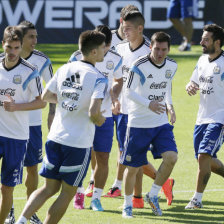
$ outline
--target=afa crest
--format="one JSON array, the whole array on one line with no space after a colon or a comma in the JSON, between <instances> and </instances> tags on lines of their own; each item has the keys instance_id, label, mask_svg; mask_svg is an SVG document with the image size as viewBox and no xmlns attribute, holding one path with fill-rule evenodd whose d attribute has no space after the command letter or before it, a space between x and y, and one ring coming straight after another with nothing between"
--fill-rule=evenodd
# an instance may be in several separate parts
<instances>
[{"instance_id":1,"label":"afa crest","mask_svg":"<svg viewBox=\"0 0 224 224\"><path fill-rule=\"evenodd\" d=\"M106 68L109 70L113 70L114 69L114 65L113 61L107 61L106 64Z\"/></svg>"},{"instance_id":2,"label":"afa crest","mask_svg":"<svg viewBox=\"0 0 224 224\"><path fill-rule=\"evenodd\" d=\"M220 67L219 66L215 66L213 70L213 73L216 74L220 74Z\"/></svg>"},{"instance_id":3,"label":"afa crest","mask_svg":"<svg viewBox=\"0 0 224 224\"><path fill-rule=\"evenodd\" d=\"M21 84L22 83L22 79L21 75L14 75L13 79L13 83L16 84Z\"/></svg>"},{"instance_id":4,"label":"afa crest","mask_svg":"<svg viewBox=\"0 0 224 224\"><path fill-rule=\"evenodd\" d=\"M172 71L170 70L166 70L165 76L168 80L169 79L172 77Z\"/></svg>"}]
</instances>

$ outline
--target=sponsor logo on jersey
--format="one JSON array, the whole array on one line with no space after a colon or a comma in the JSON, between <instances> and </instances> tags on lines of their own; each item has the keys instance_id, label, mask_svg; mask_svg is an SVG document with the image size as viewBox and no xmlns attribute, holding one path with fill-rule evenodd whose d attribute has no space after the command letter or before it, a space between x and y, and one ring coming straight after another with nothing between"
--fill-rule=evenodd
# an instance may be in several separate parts
<instances>
[{"instance_id":1,"label":"sponsor logo on jersey","mask_svg":"<svg viewBox=\"0 0 224 224\"><path fill-rule=\"evenodd\" d=\"M220 74L220 67L219 66L215 66L213 70L214 74Z\"/></svg>"},{"instance_id":2,"label":"sponsor logo on jersey","mask_svg":"<svg viewBox=\"0 0 224 224\"><path fill-rule=\"evenodd\" d=\"M16 89L6 88L8 89L0 89L0 95L7 95L14 96L15 94Z\"/></svg>"},{"instance_id":3,"label":"sponsor logo on jersey","mask_svg":"<svg viewBox=\"0 0 224 224\"><path fill-rule=\"evenodd\" d=\"M160 101L164 100L166 93L164 92L161 93L163 94L159 96L157 95L150 95L149 94L148 99L153 101L158 100Z\"/></svg>"},{"instance_id":4,"label":"sponsor logo on jersey","mask_svg":"<svg viewBox=\"0 0 224 224\"><path fill-rule=\"evenodd\" d=\"M80 77L79 73L75 73L75 75L73 75L69 78L66 78L65 82L64 80L62 84L64 86L65 86L73 88L80 90L82 90L82 86L80 84Z\"/></svg>"},{"instance_id":5,"label":"sponsor logo on jersey","mask_svg":"<svg viewBox=\"0 0 224 224\"><path fill-rule=\"evenodd\" d=\"M122 72L124 75L124 72L128 73L130 69L131 68L129 68L124 65L122 68Z\"/></svg>"},{"instance_id":6,"label":"sponsor logo on jersey","mask_svg":"<svg viewBox=\"0 0 224 224\"><path fill-rule=\"evenodd\" d=\"M201 89L201 94L206 94L210 95L210 94L214 93L213 87L210 88L209 86L207 89Z\"/></svg>"},{"instance_id":7,"label":"sponsor logo on jersey","mask_svg":"<svg viewBox=\"0 0 224 224\"><path fill-rule=\"evenodd\" d=\"M22 83L22 79L21 75L14 75L13 79L13 83L16 84L21 84Z\"/></svg>"},{"instance_id":8,"label":"sponsor logo on jersey","mask_svg":"<svg viewBox=\"0 0 224 224\"><path fill-rule=\"evenodd\" d=\"M213 78L215 77L211 76L205 77L201 75L199 78L199 82L208 83L213 83Z\"/></svg>"},{"instance_id":9,"label":"sponsor logo on jersey","mask_svg":"<svg viewBox=\"0 0 224 224\"><path fill-rule=\"evenodd\" d=\"M154 82L150 85L150 89L162 89L166 88L167 84L167 82L156 83Z\"/></svg>"},{"instance_id":10,"label":"sponsor logo on jersey","mask_svg":"<svg viewBox=\"0 0 224 224\"><path fill-rule=\"evenodd\" d=\"M75 92L65 91L66 90L62 91L61 95L63 96L61 97L65 97L75 101L78 101L80 96L80 94Z\"/></svg>"},{"instance_id":11,"label":"sponsor logo on jersey","mask_svg":"<svg viewBox=\"0 0 224 224\"><path fill-rule=\"evenodd\" d=\"M106 68L109 70L113 70L114 69L114 65L113 61L107 61L106 64Z\"/></svg>"},{"instance_id":12,"label":"sponsor logo on jersey","mask_svg":"<svg viewBox=\"0 0 224 224\"><path fill-rule=\"evenodd\" d=\"M168 79L170 79L172 75L172 71L170 70L166 70L165 77Z\"/></svg>"},{"instance_id":13,"label":"sponsor logo on jersey","mask_svg":"<svg viewBox=\"0 0 224 224\"><path fill-rule=\"evenodd\" d=\"M69 105L64 102L62 102L62 108L66 110L71 112L77 110L78 109L78 105L75 104Z\"/></svg>"},{"instance_id":14,"label":"sponsor logo on jersey","mask_svg":"<svg viewBox=\"0 0 224 224\"><path fill-rule=\"evenodd\" d=\"M152 74L151 74L146 77L148 78L153 78Z\"/></svg>"}]
</instances>

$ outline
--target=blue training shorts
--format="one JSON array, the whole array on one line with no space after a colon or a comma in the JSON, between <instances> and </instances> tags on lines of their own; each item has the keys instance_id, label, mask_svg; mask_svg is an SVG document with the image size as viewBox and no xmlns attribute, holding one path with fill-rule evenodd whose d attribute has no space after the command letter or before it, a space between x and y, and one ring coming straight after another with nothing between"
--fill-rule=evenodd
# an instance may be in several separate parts
<instances>
[{"instance_id":1,"label":"blue training shorts","mask_svg":"<svg viewBox=\"0 0 224 224\"><path fill-rule=\"evenodd\" d=\"M170 5L168 9L167 16L167 18L194 18L198 17L198 0L170 0Z\"/></svg>"},{"instance_id":2,"label":"blue training shorts","mask_svg":"<svg viewBox=\"0 0 224 224\"><path fill-rule=\"evenodd\" d=\"M154 158L161 158L161 154L168 151L172 151L177 152L177 149L172 130L173 130L173 126L169 124L165 124L159 127L151 128L138 128L128 127L126 139L125 144L125 148L122 154L120 162L121 164L133 167L139 167L148 164L147 155L149 149L150 143L154 146L151 150L152 154L153 154Z\"/></svg>"},{"instance_id":3,"label":"blue training shorts","mask_svg":"<svg viewBox=\"0 0 224 224\"><path fill-rule=\"evenodd\" d=\"M42 134L41 125L39 126L30 126L29 129L30 132L29 137L28 143L27 150L24 162L24 166L30 167L42 162L43 155L42 154Z\"/></svg>"},{"instance_id":4,"label":"blue training shorts","mask_svg":"<svg viewBox=\"0 0 224 224\"><path fill-rule=\"evenodd\" d=\"M198 158L198 154L205 153L210 155L215 158L217 158L216 152L217 153L218 152L220 148L223 143L223 139L224 131L223 124L217 123L211 123L209 124L195 125L194 134L194 144L195 154L195 158Z\"/></svg>"},{"instance_id":5,"label":"blue training shorts","mask_svg":"<svg viewBox=\"0 0 224 224\"><path fill-rule=\"evenodd\" d=\"M125 138L127 129L128 117L128 115L126 114L120 114L118 115L117 128L117 139L120 147L120 151L123 151L124 149Z\"/></svg>"},{"instance_id":6,"label":"blue training shorts","mask_svg":"<svg viewBox=\"0 0 224 224\"><path fill-rule=\"evenodd\" d=\"M65 181L68 185L75 186L81 187L84 178L85 178L88 168L90 160L91 154L91 148L77 148L63 145L47 139L45 146L46 152L46 156L44 157L41 169L39 172L40 175L46 178L61 180Z\"/></svg>"},{"instance_id":7,"label":"blue training shorts","mask_svg":"<svg viewBox=\"0 0 224 224\"><path fill-rule=\"evenodd\" d=\"M1 177L1 183L7 186L13 187L17 185L22 183L23 169L24 160L27 146L27 140L23 140L13 139L5 137L0 137L0 158L2 158Z\"/></svg>"},{"instance_id":8,"label":"blue training shorts","mask_svg":"<svg viewBox=\"0 0 224 224\"><path fill-rule=\"evenodd\" d=\"M106 120L103 125L99 127L97 125L96 128L93 145L93 150L99 152L106 152L110 153L111 151L113 139L114 127L114 122L112 117L107 117Z\"/></svg>"}]
</instances>

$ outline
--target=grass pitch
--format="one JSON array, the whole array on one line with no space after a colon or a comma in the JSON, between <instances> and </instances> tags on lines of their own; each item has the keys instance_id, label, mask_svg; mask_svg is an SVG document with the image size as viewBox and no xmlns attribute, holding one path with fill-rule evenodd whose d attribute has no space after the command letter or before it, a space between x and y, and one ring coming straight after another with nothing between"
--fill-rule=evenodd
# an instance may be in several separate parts
<instances>
[{"instance_id":1,"label":"grass pitch","mask_svg":"<svg viewBox=\"0 0 224 224\"><path fill-rule=\"evenodd\" d=\"M172 223L184 223L197 224L201 223L212 224L219 224L224 223L224 182L222 177L212 174L203 197L203 202L204 208L199 210L184 210L184 208L193 194L195 189L197 169L197 163L194 158L193 141L192 135L197 113L199 96L189 97L185 90L185 86L189 80L198 59L201 54L201 46L193 46L191 52L178 52L177 47L172 45L169 56L177 61L178 65L178 69L173 81L173 103L176 111L177 119L174 130L175 137L178 148L178 161L173 171L172 176L175 180L174 193L175 197L172 206L167 206L164 195L161 195L160 205L163 211L163 217L155 217L147 203L144 209L134 209L132 214L136 217L131 220L122 219L121 215L122 211L119 207L123 204L123 197L114 199L108 198L102 198L102 204L105 210L104 212L94 212L89 209L90 201L89 197L85 199L85 205L86 209L79 211L74 209L71 203L65 215L60 223L63 224L71 224L75 223L82 224L109 224L142 223L140 224L157 223L165 224ZM77 46L72 45L50 44L38 45L38 49L42 51L49 56L53 64L54 73L61 65L67 62L73 51L77 50ZM26 190L24 184L16 187L14 193L14 202L17 219L25 204L26 200L25 192ZM116 169L117 147L117 143L114 139L113 148L110 157L110 167L109 176L104 191L106 193L114 181ZM47 210L55 199L55 196L47 201L43 207L38 211L38 215L43 221ZM43 143L45 143L46 137L48 132L46 123L48 107L43 111ZM143 192L145 193L149 191L153 182L150 178L144 176L143 185ZM148 159L157 169L162 160L154 160L149 152ZM84 182L84 187L87 187L90 173L89 171ZM219 158L224 158L223 147L218 154ZM43 178L40 178L39 186L43 185Z\"/></svg>"}]
</instances>

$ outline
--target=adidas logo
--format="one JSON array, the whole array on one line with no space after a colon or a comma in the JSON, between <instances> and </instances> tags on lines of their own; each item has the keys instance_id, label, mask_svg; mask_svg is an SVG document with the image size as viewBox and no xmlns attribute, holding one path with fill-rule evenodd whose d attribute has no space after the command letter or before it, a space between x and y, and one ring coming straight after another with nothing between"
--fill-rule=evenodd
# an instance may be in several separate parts
<instances>
[{"instance_id":1,"label":"adidas logo","mask_svg":"<svg viewBox=\"0 0 224 224\"><path fill-rule=\"evenodd\" d=\"M69 78L66 78L66 81L74 83L80 83L80 74L79 73L75 73L75 75L73 75Z\"/></svg>"},{"instance_id":2,"label":"adidas logo","mask_svg":"<svg viewBox=\"0 0 224 224\"><path fill-rule=\"evenodd\" d=\"M152 74L148 75L147 79L148 78L153 78Z\"/></svg>"}]
</instances>

